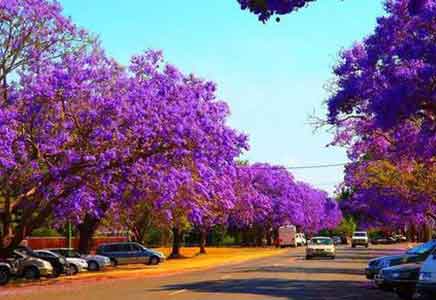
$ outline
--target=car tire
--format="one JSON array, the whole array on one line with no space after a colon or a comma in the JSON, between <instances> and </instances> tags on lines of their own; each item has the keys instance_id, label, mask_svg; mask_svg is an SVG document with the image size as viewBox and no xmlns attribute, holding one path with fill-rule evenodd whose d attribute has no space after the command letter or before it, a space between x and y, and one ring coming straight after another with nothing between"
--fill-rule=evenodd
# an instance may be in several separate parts
<instances>
[{"instance_id":1,"label":"car tire","mask_svg":"<svg viewBox=\"0 0 436 300\"><path fill-rule=\"evenodd\" d=\"M53 275L51 275L55 278L59 277L63 272L61 268L62 267L56 266L58 267L53 267Z\"/></svg>"},{"instance_id":2,"label":"car tire","mask_svg":"<svg viewBox=\"0 0 436 300\"><path fill-rule=\"evenodd\" d=\"M352 248L356 248L356 245L352 244Z\"/></svg>"},{"instance_id":3,"label":"car tire","mask_svg":"<svg viewBox=\"0 0 436 300\"><path fill-rule=\"evenodd\" d=\"M77 266L73 264L70 264L68 267L69 271L69 275L75 275L80 272L79 271L79 270Z\"/></svg>"},{"instance_id":4,"label":"car tire","mask_svg":"<svg viewBox=\"0 0 436 300\"><path fill-rule=\"evenodd\" d=\"M311 260L312 258L312 256L306 256L306 260Z\"/></svg>"},{"instance_id":5,"label":"car tire","mask_svg":"<svg viewBox=\"0 0 436 300\"><path fill-rule=\"evenodd\" d=\"M94 271L99 271L100 268L98 263L95 261L89 261L88 264L88 270L91 271L96 272Z\"/></svg>"},{"instance_id":6,"label":"car tire","mask_svg":"<svg viewBox=\"0 0 436 300\"><path fill-rule=\"evenodd\" d=\"M400 288L396 290L397 295L400 299L405 300L412 300L414 296L415 292L416 291L412 288Z\"/></svg>"},{"instance_id":7,"label":"car tire","mask_svg":"<svg viewBox=\"0 0 436 300\"><path fill-rule=\"evenodd\" d=\"M158 258L160 257L155 256L151 256L149 259L149 260L148 264L151 265L155 265L159 264L160 259Z\"/></svg>"},{"instance_id":8,"label":"car tire","mask_svg":"<svg viewBox=\"0 0 436 300\"><path fill-rule=\"evenodd\" d=\"M365 247L368 248L369 246L369 244L366 244Z\"/></svg>"},{"instance_id":9,"label":"car tire","mask_svg":"<svg viewBox=\"0 0 436 300\"><path fill-rule=\"evenodd\" d=\"M40 278L40 273L38 268L34 266L28 266L30 267L26 267L23 271L23 277L28 280L35 280Z\"/></svg>"},{"instance_id":10,"label":"car tire","mask_svg":"<svg viewBox=\"0 0 436 300\"><path fill-rule=\"evenodd\" d=\"M6 268L0 268L0 286L5 285L10 281L11 277L11 275L8 269Z\"/></svg>"},{"instance_id":11,"label":"car tire","mask_svg":"<svg viewBox=\"0 0 436 300\"><path fill-rule=\"evenodd\" d=\"M112 267L117 267L118 265L118 261L114 258L110 258L111 263Z\"/></svg>"},{"instance_id":12,"label":"car tire","mask_svg":"<svg viewBox=\"0 0 436 300\"><path fill-rule=\"evenodd\" d=\"M331 259L334 260L335 258L335 256L331 256Z\"/></svg>"}]
</instances>

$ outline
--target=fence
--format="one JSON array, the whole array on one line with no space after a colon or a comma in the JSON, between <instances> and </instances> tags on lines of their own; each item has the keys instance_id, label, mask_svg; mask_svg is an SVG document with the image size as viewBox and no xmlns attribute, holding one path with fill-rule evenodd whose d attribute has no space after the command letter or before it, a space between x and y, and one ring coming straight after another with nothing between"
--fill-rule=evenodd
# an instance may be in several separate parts
<instances>
[{"instance_id":1,"label":"fence","mask_svg":"<svg viewBox=\"0 0 436 300\"><path fill-rule=\"evenodd\" d=\"M56 248L61 248L68 247L67 240L65 237L28 237L26 240L27 245L33 249ZM105 243L124 242L128 241L128 238L124 236L116 236L112 237L96 237L92 238L91 245L91 252L94 252L98 246ZM77 249L79 244L79 238L74 237L72 240L72 247Z\"/></svg>"}]
</instances>

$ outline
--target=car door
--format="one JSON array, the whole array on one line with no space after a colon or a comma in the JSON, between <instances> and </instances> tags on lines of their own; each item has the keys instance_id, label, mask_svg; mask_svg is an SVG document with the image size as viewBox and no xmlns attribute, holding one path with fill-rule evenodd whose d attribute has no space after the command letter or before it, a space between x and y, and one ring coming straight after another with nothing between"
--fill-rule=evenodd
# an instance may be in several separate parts
<instances>
[{"instance_id":1,"label":"car door","mask_svg":"<svg viewBox=\"0 0 436 300\"><path fill-rule=\"evenodd\" d=\"M123 264L127 264L131 263L130 248L128 244L116 244L115 247L114 251L115 251L118 263Z\"/></svg>"},{"instance_id":2,"label":"car door","mask_svg":"<svg viewBox=\"0 0 436 300\"><path fill-rule=\"evenodd\" d=\"M144 254L142 248L138 245L134 244L130 244L130 251L132 263L144 263L146 259L145 260Z\"/></svg>"}]
</instances>

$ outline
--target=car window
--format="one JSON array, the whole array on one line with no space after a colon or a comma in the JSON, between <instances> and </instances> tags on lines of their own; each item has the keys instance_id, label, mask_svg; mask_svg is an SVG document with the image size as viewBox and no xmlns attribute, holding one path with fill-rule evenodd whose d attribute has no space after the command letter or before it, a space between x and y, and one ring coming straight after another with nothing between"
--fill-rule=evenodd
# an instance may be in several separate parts
<instances>
[{"instance_id":1,"label":"car window","mask_svg":"<svg viewBox=\"0 0 436 300\"><path fill-rule=\"evenodd\" d=\"M359 237L365 237L368 235L365 233L354 233L354 235L352 236Z\"/></svg>"},{"instance_id":2,"label":"car window","mask_svg":"<svg viewBox=\"0 0 436 300\"><path fill-rule=\"evenodd\" d=\"M51 258L55 256L51 254L46 252L40 252L38 251L36 252L38 256L46 258Z\"/></svg>"},{"instance_id":3,"label":"car window","mask_svg":"<svg viewBox=\"0 0 436 300\"><path fill-rule=\"evenodd\" d=\"M436 244L434 241L430 241L430 242L425 243L415 247L411 249L406 252L407 254L420 255L424 254L429 252L435 248Z\"/></svg>"},{"instance_id":4,"label":"car window","mask_svg":"<svg viewBox=\"0 0 436 300\"><path fill-rule=\"evenodd\" d=\"M107 245L104 247L104 251L107 252L117 252L122 251L118 246L118 244L110 244L112 245Z\"/></svg>"},{"instance_id":5,"label":"car window","mask_svg":"<svg viewBox=\"0 0 436 300\"><path fill-rule=\"evenodd\" d=\"M130 244L130 251L142 251L142 248L138 245L134 244Z\"/></svg>"}]
</instances>

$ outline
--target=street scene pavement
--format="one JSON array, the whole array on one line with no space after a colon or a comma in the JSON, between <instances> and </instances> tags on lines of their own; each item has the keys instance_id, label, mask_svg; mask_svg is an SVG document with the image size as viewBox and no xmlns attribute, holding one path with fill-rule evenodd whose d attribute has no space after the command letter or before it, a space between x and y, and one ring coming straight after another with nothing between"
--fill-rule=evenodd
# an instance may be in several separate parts
<instances>
[{"instance_id":1,"label":"street scene pavement","mask_svg":"<svg viewBox=\"0 0 436 300\"><path fill-rule=\"evenodd\" d=\"M144 278L112 280L101 282L76 282L18 289L0 293L1 300L47 300L51 299L62 300L99 299L110 300L169 299L192 300L215 299L219 300L278 299L313 300L318 299L383 300L396 299L396 295L376 289L371 282L366 280L364 273L364 269L369 259L376 257L395 253L406 248L406 244L398 245L372 246L368 249L345 246L338 247L336 260L324 259L304 260L304 248L292 248L275 256L250 261L239 264L221 266L205 270L166 276L153 276Z\"/></svg>"}]
</instances>

